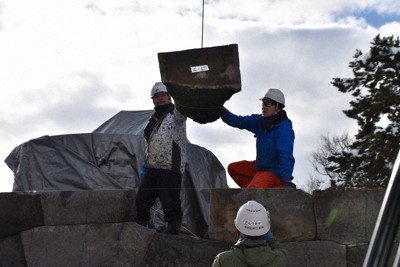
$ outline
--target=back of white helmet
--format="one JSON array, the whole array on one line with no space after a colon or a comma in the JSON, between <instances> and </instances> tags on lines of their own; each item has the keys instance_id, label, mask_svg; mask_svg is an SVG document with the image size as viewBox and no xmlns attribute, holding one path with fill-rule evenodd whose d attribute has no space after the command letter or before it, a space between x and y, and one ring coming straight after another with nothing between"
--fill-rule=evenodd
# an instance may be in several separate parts
<instances>
[{"instance_id":1,"label":"back of white helmet","mask_svg":"<svg viewBox=\"0 0 400 267\"><path fill-rule=\"evenodd\" d=\"M265 234L271 229L269 212L265 209L263 205L255 201L251 200L241 206L237 213L234 223L237 229L243 234L250 236L261 236Z\"/></svg>"}]
</instances>

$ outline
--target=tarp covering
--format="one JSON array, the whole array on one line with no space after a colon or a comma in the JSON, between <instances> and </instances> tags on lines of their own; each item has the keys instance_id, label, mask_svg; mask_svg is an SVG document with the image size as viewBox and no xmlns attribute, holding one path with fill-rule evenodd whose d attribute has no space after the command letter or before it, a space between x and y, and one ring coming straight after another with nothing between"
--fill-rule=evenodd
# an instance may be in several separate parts
<instances>
[{"instance_id":1,"label":"tarp covering","mask_svg":"<svg viewBox=\"0 0 400 267\"><path fill-rule=\"evenodd\" d=\"M14 184L13 191L82 190L137 189L140 182L140 166L144 161L145 141L143 137L143 130L153 111L148 110L144 111L122 111L111 118L91 133L50 136L44 136L24 143L16 147L5 160L6 163L14 173ZM188 160L185 174L183 178L181 195L183 215L183 230L200 237L208 237L210 188L228 188L225 169L213 153L202 147L189 143L187 147L187 154ZM157 203L153 209L152 217L153 225L157 228L163 227L161 206Z\"/></svg>"}]
</instances>

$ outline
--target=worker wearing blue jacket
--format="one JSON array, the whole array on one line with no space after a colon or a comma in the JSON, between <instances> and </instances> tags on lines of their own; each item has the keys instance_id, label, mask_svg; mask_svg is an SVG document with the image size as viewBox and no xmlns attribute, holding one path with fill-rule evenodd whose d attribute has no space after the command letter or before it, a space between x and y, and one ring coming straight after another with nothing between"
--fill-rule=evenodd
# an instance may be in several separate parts
<instances>
[{"instance_id":1,"label":"worker wearing blue jacket","mask_svg":"<svg viewBox=\"0 0 400 267\"><path fill-rule=\"evenodd\" d=\"M221 119L227 124L233 127L241 129L245 129L255 134L256 140L256 161L251 161L244 160L228 164L228 173L241 188L296 188L296 184L292 183L293 177L293 172L295 160L293 155L294 141L295 137L291 121L283 109L285 106L285 98L283 93L279 90L274 88L269 90L262 99L262 114L254 114L246 116L239 116L232 113L225 108L221 108Z\"/></svg>"}]
</instances>

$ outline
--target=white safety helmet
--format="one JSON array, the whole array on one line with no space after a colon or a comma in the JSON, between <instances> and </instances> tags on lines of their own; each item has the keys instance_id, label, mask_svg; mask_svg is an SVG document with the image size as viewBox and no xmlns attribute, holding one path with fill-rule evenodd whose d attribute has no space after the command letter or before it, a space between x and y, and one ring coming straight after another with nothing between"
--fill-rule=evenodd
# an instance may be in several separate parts
<instances>
[{"instance_id":1,"label":"white safety helmet","mask_svg":"<svg viewBox=\"0 0 400 267\"><path fill-rule=\"evenodd\" d=\"M260 98L260 100L266 100L264 99L268 98L272 100L285 106L285 99L284 94L278 89L272 88L268 90L268 91L263 98Z\"/></svg>"},{"instance_id":2,"label":"white safety helmet","mask_svg":"<svg viewBox=\"0 0 400 267\"><path fill-rule=\"evenodd\" d=\"M251 200L241 206L237 213L234 223L237 229L243 234L249 236L260 236L264 235L269 231L271 226L269 212L265 209L263 205L255 201Z\"/></svg>"},{"instance_id":3,"label":"white safety helmet","mask_svg":"<svg viewBox=\"0 0 400 267\"><path fill-rule=\"evenodd\" d=\"M151 98L153 98L155 94L159 93L160 92L164 92L168 93L167 88L162 82L158 82L152 87L151 91L151 95L150 93Z\"/></svg>"}]
</instances>

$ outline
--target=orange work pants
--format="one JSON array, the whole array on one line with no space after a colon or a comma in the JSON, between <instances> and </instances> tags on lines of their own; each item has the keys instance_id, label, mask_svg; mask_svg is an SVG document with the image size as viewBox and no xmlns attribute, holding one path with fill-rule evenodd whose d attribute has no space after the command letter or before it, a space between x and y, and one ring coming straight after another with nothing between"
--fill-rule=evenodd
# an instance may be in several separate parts
<instances>
[{"instance_id":1,"label":"orange work pants","mask_svg":"<svg viewBox=\"0 0 400 267\"><path fill-rule=\"evenodd\" d=\"M281 188L282 186L281 179L273 173L266 171L262 171L258 172L256 169L256 165L255 161L247 161L243 160L243 161L234 162L228 165L228 173L237 184L242 188Z\"/></svg>"}]
</instances>

